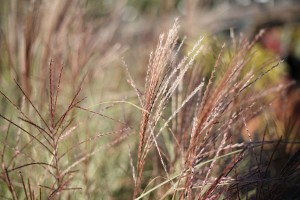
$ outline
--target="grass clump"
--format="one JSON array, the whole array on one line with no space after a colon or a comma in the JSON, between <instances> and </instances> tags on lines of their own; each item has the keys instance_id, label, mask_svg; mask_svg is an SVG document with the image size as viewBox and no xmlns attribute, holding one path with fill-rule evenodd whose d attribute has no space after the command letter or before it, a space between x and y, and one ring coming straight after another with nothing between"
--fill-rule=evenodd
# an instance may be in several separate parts
<instances>
[{"instance_id":1,"label":"grass clump","mask_svg":"<svg viewBox=\"0 0 300 200\"><path fill-rule=\"evenodd\" d=\"M257 45L264 31L258 33L250 42L245 36L235 37L232 31L230 41L209 40L209 36L201 36L191 47L188 37L181 37L180 20L176 20L168 32L158 36L142 33L136 35L137 43L131 43L131 35L123 29L119 15L122 4L108 5L111 12L102 11L106 16L93 18L81 1L54 1L51 9L46 1L35 1L31 4L12 2L5 4L2 9L8 20L1 20L2 37L0 48L4 53L0 57L1 105L0 109L1 153L0 197L10 199L203 199L286 199L299 197L299 193L296 189L299 181L299 142L297 138L297 117L278 105L290 101L296 103L297 99L286 101L293 90L298 91L295 82L275 80L269 76L281 67L282 61L268 53L265 58ZM155 50L151 52L149 47L153 47L158 37L158 42Z\"/></svg>"}]
</instances>

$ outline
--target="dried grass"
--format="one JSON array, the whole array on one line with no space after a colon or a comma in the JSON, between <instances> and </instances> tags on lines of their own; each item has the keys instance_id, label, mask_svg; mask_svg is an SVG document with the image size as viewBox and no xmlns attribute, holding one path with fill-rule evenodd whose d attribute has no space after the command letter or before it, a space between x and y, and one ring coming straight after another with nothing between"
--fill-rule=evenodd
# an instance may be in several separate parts
<instances>
[{"instance_id":1,"label":"dried grass","mask_svg":"<svg viewBox=\"0 0 300 200\"><path fill-rule=\"evenodd\" d=\"M230 40L221 45L217 41L212 49L208 36L201 37L190 48L188 38L181 36L178 18L167 33L159 35L158 44L145 64L143 55L148 53L148 46L154 44L154 31L146 37L144 46L137 42L144 50L136 54L139 61L134 61L134 51L121 45L117 37L129 39L119 35L123 2L116 4L102 20L90 19L82 1L64 1L56 0L51 2L37 1L18 3L14 0L5 5L10 9L5 13L7 20L2 24L0 47L5 53L0 57L0 90L2 106L0 112L1 150L0 197L11 199L55 199L92 198L175 199L285 199L300 196L296 189L299 184L299 143L296 138L298 123L292 111L277 114L275 110L283 111L278 104L285 102L297 103L297 99L282 101L292 96L286 92L293 89L293 82L269 83L263 87L256 87L256 82L261 82L283 63L277 58L269 58L257 63L256 45L263 32L258 33L251 42L243 36L235 37L232 30ZM136 74L141 71L144 75L141 81ZM127 74L127 84L122 76ZM212 57L213 62L209 61L208 57Z\"/></svg>"}]
</instances>

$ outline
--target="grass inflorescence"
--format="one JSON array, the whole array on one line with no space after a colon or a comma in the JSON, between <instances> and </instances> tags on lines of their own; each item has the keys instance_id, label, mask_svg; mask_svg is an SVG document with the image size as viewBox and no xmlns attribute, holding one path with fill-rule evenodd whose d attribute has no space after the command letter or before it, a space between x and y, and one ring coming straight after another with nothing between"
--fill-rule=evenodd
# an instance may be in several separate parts
<instances>
[{"instance_id":1,"label":"grass inflorescence","mask_svg":"<svg viewBox=\"0 0 300 200\"><path fill-rule=\"evenodd\" d=\"M106 5L109 11L101 10L102 16L93 16L93 7L80 1L56 1L52 2L42 1L23 2L19 4L15 1L7 2L3 5L0 23L1 27L0 44L1 53L0 60L0 111L1 151L0 198L15 199L206 199L289 199L298 197L300 159L298 133L299 120L294 108L298 101L297 96L298 87L296 81L273 79L276 73L280 74L283 61L271 54L259 49L259 42L265 33L261 31L251 39L241 34L238 38L232 30L228 40L219 39L207 33L197 35L197 39L179 24L190 24L182 19L175 19L168 31L158 26L152 30L142 29L132 34L123 24L123 20L135 17L124 14L128 8L121 2Z\"/></svg>"}]
</instances>

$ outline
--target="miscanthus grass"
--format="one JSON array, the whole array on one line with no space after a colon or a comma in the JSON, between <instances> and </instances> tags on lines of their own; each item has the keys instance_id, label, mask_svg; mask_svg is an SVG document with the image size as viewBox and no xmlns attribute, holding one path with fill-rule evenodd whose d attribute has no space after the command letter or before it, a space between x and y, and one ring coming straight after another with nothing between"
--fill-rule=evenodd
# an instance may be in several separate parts
<instances>
[{"instance_id":1,"label":"miscanthus grass","mask_svg":"<svg viewBox=\"0 0 300 200\"><path fill-rule=\"evenodd\" d=\"M6 53L0 56L1 64L6 63L8 67L4 69L0 79L1 107L0 111L1 151L0 197L8 199L109 199L286 199L299 197L299 173L299 142L296 137L298 122L296 117L284 112L279 105L291 96L290 92L294 82L284 81L272 82L267 78L271 72L281 67L282 61L271 56L258 60L256 46L264 31L260 32L250 41L242 35L236 38L231 32L231 41L216 44L214 49L209 41L210 35L201 36L191 45L188 37L181 37L179 19L175 21L169 31L160 35L155 49L151 52L141 52L150 56L145 64L141 55L133 67L130 57L131 49L114 42L120 22L116 15L118 8L108 17L108 21L98 23L88 20L79 1L57 1L48 9L48 2L33 3L27 12L25 21L19 21L18 5L11 3L7 25L2 32L1 50ZM142 71L145 76L138 76L136 71ZM155 41L151 39L151 47L155 47ZM257 86L261 81L264 85Z\"/></svg>"}]
</instances>

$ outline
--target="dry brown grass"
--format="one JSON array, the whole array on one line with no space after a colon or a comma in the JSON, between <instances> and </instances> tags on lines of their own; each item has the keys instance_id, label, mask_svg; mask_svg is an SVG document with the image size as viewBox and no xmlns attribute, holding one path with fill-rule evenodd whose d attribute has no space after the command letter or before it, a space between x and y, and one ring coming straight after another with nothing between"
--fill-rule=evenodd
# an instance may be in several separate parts
<instances>
[{"instance_id":1,"label":"dry brown grass","mask_svg":"<svg viewBox=\"0 0 300 200\"><path fill-rule=\"evenodd\" d=\"M299 174L299 143L295 136L296 118L291 115L289 123L274 114L275 104L285 97L293 82L270 82L269 74L281 67L281 60L271 57L258 58L257 43L263 32L258 33L251 42L244 36L235 37L232 30L230 40L221 42L207 34L190 45L192 39L181 37L182 32L188 33L192 30L182 30L179 24L189 25L184 20L193 19L193 3L187 5L190 16L181 21L177 19L168 32L160 35L156 49L146 58L157 40L156 31L164 31L161 27L154 30L141 30L133 36L122 25L122 10L125 5L122 1L106 8L112 9L103 17L92 18L82 1L56 1L50 3L45 1L22 2L12 1L5 4L4 14L7 20L1 23L1 38L0 49L4 52L0 58L1 105L0 109L1 153L0 197L11 199L160 199L288 199L288 193L295 198L299 193L294 189L298 186ZM265 119L258 124L252 125L258 119ZM260 81L265 85L257 86Z\"/></svg>"}]
</instances>

